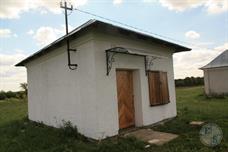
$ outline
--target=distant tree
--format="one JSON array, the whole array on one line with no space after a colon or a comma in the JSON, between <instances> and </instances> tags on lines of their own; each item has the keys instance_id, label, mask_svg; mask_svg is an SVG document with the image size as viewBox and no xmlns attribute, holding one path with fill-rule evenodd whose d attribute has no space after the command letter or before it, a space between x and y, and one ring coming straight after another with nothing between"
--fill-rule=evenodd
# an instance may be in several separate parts
<instances>
[{"instance_id":1,"label":"distant tree","mask_svg":"<svg viewBox=\"0 0 228 152\"><path fill-rule=\"evenodd\" d=\"M3 100L7 98L4 91L0 91L0 100Z\"/></svg>"},{"instance_id":2,"label":"distant tree","mask_svg":"<svg viewBox=\"0 0 228 152\"><path fill-rule=\"evenodd\" d=\"M185 85L187 86L191 86L191 78L190 77L186 77L184 80Z\"/></svg>"},{"instance_id":3,"label":"distant tree","mask_svg":"<svg viewBox=\"0 0 228 152\"><path fill-rule=\"evenodd\" d=\"M6 91L8 92L5 92L6 97L9 98L15 98L16 97L16 93L11 91Z\"/></svg>"},{"instance_id":4,"label":"distant tree","mask_svg":"<svg viewBox=\"0 0 228 152\"><path fill-rule=\"evenodd\" d=\"M8 98L16 98L17 97L17 93L15 92L10 91L4 92L6 91L0 91L0 100L4 100Z\"/></svg>"},{"instance_id":5,"label":"distant tree","mask_svg":"<svg viewBox=\"0 0 228 152\"><path fill-rule=\"evenodd\" d=\"M176 79L175 82L175 86L178 87L193 86L203 85L204 83L204 78L202 77L187 77L183 79Z\"/></svg>"},{"instance_id":6,"label":"distant tree","mask_svg":"<svg viewBox=\"0 0 228 152\"><path fill-rule=\"evenodd\" d=\"M28 86L27 83L20 83L20 86L21 88L24 92L27 97L28 90Z\"/></svg>"}]
</instances>

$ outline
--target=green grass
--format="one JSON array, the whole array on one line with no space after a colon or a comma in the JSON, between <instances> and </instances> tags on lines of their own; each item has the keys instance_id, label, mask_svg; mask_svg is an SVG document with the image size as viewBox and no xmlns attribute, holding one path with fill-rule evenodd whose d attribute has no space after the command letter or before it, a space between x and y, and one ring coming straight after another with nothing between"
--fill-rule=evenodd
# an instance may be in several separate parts
<instances>
[{"instance_id":1,"label":"green grass","mask_svg":"<svg viewBox=\"0 0 228 152\"><path fill-rule=\"evenodd\" d=\"M176 151L193 152L197 151L198 152L215 152L213 151L222 152L227 152L228 148L228 98L220 99L213 98L211 99L206 98L203 94L203 87L190 87L188 88L178 88L176 92L177 96L177 110L178 116L172 121L168 122L164 125L155 127L156 130L169 132L178 134L180 137L173 141L161 147L154 147L151 149L162 151ZM215 123L220 126L223 132L223 140L221 144L217 147L211 148L205 146L200 142L199 135L200 127L194 127L189 125L189 121L198 120L208 122Z\"/></svg>"},{"instance_id":2,"label":"green grass","mask_svg":"<svg viewBox=\"0 0 228 152\"><path fill-rule=\"evenodd\" d=\"M125 139L120 137L116 139L109 139L99 142L95 142L87 139L79 135L71 135L62 129L57 129L40 124L28 121L27 118L27 102L14 99L6 101L0 103L0 152L75 152L125 152L129 151L136 152L148 151L171 152L227 152L228 148L228 98L220 99L208 99L203 96L203 91L202 87L194 87L190 88L177 88L177 98L178 116L174 119L160 126L153 127L153 129L178 134L178 138L162 146L152 146L146 149L144 147L145 143L132 138ZM202 144L199 139L199 133L200 127L193 127L188 124L193 120L199 120L216 123L221 127L224 135L222 142L219 146L212 148L207 147Z\"/></svg>"}]
</instances>

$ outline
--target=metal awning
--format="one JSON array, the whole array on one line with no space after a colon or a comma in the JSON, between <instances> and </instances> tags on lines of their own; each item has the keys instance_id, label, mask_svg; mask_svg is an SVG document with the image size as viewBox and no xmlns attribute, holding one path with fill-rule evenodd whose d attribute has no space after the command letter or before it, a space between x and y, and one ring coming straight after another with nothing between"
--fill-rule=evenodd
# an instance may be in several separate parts
<instances>
[{"instance_id":1,"label":"metal awning","mask_svg":"<svg viewBox=\"0 0 228 152\"><path fill-rule=\"evenodd\" d=\"M131 48L117 47L113 47L115 48L111 48L105 51L106 53L106 65L107 71L106 75L108 76L112 68L112 65L115 60L114 61L114 57L118 54L126 54L131 55L140 56L144 58L145 69L145 73L147 76L148 71L153 64L153 61L156 59L169 58L167 57L156 55L151 54L147 53L143 53L146 51L143 52L143 50L139 50Z\"/></svg>"}]
</instances>

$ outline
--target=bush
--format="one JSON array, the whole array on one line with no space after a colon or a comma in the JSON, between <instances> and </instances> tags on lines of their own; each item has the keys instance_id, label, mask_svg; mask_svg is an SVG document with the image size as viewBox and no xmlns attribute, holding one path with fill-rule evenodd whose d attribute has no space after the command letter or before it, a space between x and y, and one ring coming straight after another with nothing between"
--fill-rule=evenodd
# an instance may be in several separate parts
<instances>
[{"instance_id":1,"label":"bush","mask_svg":"<svg viewBox=\"0 0 228 152\"><path fill-rule=\"evenodd\" d=\"M23 99L27 98L26 97L26 95L24 91L20 91L16 92L16 98Z\"/></svg>"},{"instance_id":2,"label":"bush","mask_svg":"<svg viewBox=\"0 0 228 152\"><path fill-rule=\"evenodd\" d=\"M61 126L62 133L66 136L69 137L73 137L78 138L79 136L79 134L76 126L73 126L71 122L69 121L65 122L67 121L63 121L63 126Z\"/></svg>"}]
</instances>

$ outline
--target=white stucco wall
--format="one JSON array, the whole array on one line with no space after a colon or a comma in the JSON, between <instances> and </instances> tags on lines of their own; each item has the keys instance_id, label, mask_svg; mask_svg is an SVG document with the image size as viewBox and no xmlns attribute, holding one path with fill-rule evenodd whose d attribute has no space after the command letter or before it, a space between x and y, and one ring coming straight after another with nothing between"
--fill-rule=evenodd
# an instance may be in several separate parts
<instances>
[{"instance_id":1,"label":"white stucco wall","mask_svg":"<svg viewBox=\"0 0 228 152\"><path fill-rule=\"evenodd\" d=\"M95 48L96 88L97 92L96 101L103 107L98 111L99 125L99 132L103 132L104 136L111 136L117 134L119 129L118 114L117 94L116 81L116 69L120 68L123 69L130 69L134 71L134 92L135 112L136 126L150 125L159 121L176 116L176 102L174 80L173 66L172 51L168 48L149 43L145 43L145 41L135 40L131 40L126 37L121 37L114 35L112 36L99 33L95 33L94 44ZM109 76L106 76L106 63L104 50L108 49L115 46L120 46L128 48L135 48L140 50L144 50L148 53L168 57L163 59L157 59L154 64L151 70L155 70L166 71L168 74L168 82L170 98L170 103L165 105L150 107L149 100L148 79L145 73L144 59L143 57L128 55L119 54L115 56L115 61L112 69Z\"/></svg>"},{"instance_id":2,"label":"white stucco wall","mask_svg":"<svg viewBox=\"0 0 228 152\"><path fill-rule=\"evenodd\" d=\"M209 69L205 69L204 72L205 93L208 95L228 93L228 67L223 67L225 68L217 68Z\"/></svg>"},{"instance_id":3,"label":"white stucco wall","mask_svg":"<svg viewBox=\"0 0 228 152\"><path fill-rule=\"evenodd\" d=\"M174 80L172 52L169 48L152 43L147 43L141 40L130 40L129 38L115 35L112 36L94 32L86 35L78 39L71 42L72 48L76 48L78 52L72 55L72 62L78 64L78 69L73 71L69 70L67 66L67 55L65 46L59 48L51 52L46 55L34 60L26 65L28 76L28 84L29 90L28 94L29 120L39 121L51 126L59 127L63 120L70 121L77 126L80 133L92 138L97 139L118 134L119 127L117 98L116 77L115 69L121 68L132 69L134 74L134 94L136 126L140 126L152 124L167 118L176 116L176 102ZM167 71L168 75L168 82L170 99L170 103L165 105L150 107L149 100L148 80L145 74L144 60L143 57L127 55L117 55L109 76L106 76L106 63L105 50L115 46L119 46L139 49L154 54L167 57L163 59L157 59L154 64L151 70Z\"/></svg>"},{"instance_id":4,"label":"white stucco wall","mask_svg":"<svg viewBox=\"0 0 228 152\"><path fill-rule=\"evenodd\" d=\"M26 65L27 69L28 79L28 96L29 118L30 120L42 122L48 125L58 127L62 126L62 121L71 121L74 126L75 124L80 132L85 135L92 138L99 138L96 133L97 127L97 105L94 99L96 99L95 78L95 66L92 36L91 35L86 35L76 40L71 42L72 48L76 48L78 50L77 53L72 53L72 63L78 63L78 69L73 71L68 69L67 62L67 57L66 46L57 49L31 62Z\"/></svg>"}]
</instances>

